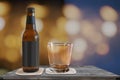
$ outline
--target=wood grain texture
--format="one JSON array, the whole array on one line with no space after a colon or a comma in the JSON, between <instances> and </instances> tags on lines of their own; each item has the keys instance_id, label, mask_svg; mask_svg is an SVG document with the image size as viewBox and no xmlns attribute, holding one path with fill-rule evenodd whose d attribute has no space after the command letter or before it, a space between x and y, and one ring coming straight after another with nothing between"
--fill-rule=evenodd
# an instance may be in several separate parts
<instances>
[{"instance_id":1,"label":"wood grain texture","mask_svg":"<svg viewBox=\"0 0 120 80\"><path fill-rule=\"evenodd\" d=\"M92 66L73 66L73 68L75 68L77 72L76 74L71 74L67 75L59 74L61 75L56 74L52 75L54 74L50 75L52 74L46 74L45 71L45 69L42 75L30 76L20 76L15 74L16 70L11 72L9 72L6 74L2 76L4 80L9 80L7 79L11 80L15 79L14 80L22 79L20 80L30 80L28 79L33 80L114 80L119 79L119 75L114 74L105 70ZM44 68L46 68L45 66Z\"/></svg>"}]
</instances>

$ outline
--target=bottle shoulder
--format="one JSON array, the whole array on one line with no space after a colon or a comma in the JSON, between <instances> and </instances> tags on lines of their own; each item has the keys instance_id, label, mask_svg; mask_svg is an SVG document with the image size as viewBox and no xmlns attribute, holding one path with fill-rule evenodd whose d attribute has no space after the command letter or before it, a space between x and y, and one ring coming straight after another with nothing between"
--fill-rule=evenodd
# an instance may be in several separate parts
<instances>
[{"instance_id":1,"label":"bottle shoulder","mask_svg":"<svg viewBox=\"0 0 120 80\"><path fill-rule=\"evenodd\" d=\"M25 34L29 34L34 35L38 35L38 32L37 31L32 29L33 30L26 30L22 33Z\"/></svg>"},{"instance_id":2,"label":"bottle shoulder","mask_svg":"<svg viewBox=\"0 0 120 80\"><path fill-rule=\"evenodd\" d=\"M39 36L36 30L25 30L23 33L22 39L25 41L33 41L39 39Z\"/></svg>"}]
</instances>

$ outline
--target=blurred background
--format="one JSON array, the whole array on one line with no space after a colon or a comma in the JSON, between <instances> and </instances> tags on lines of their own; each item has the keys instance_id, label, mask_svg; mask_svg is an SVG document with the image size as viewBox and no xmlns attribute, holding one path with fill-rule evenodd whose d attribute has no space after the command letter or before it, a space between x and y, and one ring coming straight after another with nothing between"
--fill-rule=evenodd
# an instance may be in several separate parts
<instances>
[{"instance_id":1,"label":"blurred background","mask_svg":"<svg viewBox=\"0 0 120 80\"><path fill-rule=\"evenodd\" d=\"M82 65L80 66L89 65L93 65L120 75L120 22L120 0L0 0L0 74L3 74L7 72L18 68L21 67L21 59L22 55L21 48L21 40L22 34L24 30L26 22L26 8L29 7L33 7L35 8L36 24L37 30L39 34L40 38L40 64L43 65L48 65L47 49L47 45L48 41L69 41L73 43L74 44L72 58L71 64L74 65Z\"/></svg>"}]
</instances>

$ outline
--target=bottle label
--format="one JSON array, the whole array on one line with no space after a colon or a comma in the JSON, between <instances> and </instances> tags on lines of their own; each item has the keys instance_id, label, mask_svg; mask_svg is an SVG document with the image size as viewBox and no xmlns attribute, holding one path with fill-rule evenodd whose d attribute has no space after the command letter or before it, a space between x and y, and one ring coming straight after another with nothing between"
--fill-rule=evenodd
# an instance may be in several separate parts
<instances>
[{"instance_id":1,"label":"bottle label","mask_svg":"<svg viewBox=\"0 0 120 80\"><path fill-rule=\"evenodd\" d=\"M23 57L22 61L23 60L22 62L24 67L38 67L39 65L39 41L23 41L22 44L22 53L23 51L22 59Z\"/></svg>"}]
</instances>

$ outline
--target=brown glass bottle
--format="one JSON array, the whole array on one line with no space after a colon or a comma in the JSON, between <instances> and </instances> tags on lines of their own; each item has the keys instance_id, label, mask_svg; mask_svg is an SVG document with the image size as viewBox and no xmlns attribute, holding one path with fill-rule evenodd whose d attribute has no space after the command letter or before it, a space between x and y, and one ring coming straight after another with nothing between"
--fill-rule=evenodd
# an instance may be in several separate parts
<instances>
[{"instance_id":1,"label":"brown glass bottle","mask_svg":"<svg viewBox=\"0 0 120 80\"><path fill-rule=\"evenodd\" d=\"M35 72L39 70L39 36L36 30L35 18L34 14L35 16L35 9L33 8L28 8L27 11L27 17L26 24L26 28L23 34L22 41L22 53L23 53L22 57L22 61L23 71L26 72Z\"/></svg>"}]
</instances>

